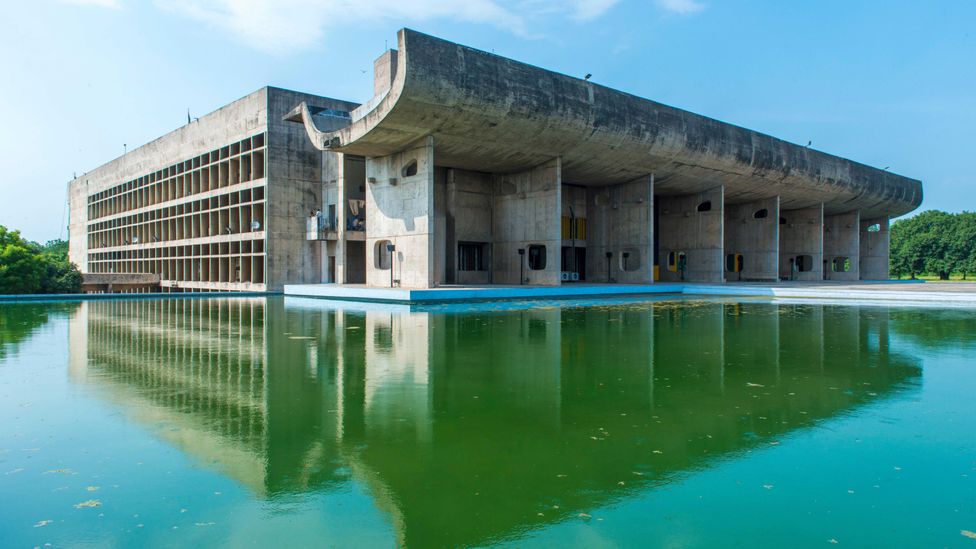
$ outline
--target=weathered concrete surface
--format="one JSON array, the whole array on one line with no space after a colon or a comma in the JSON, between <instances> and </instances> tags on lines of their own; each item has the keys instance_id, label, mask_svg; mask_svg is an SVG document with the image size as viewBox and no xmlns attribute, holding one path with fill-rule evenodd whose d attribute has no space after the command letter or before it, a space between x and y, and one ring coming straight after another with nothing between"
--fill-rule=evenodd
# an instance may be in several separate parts
<instances>
[{"instance_id":1,"label":"weathered concrete surface","mask_svg":"<svg viewBox=\"0 0 976 549\"><path fill-rule=\"evenodd\" d=\"M795 210L781 209L779 217L779 238L780 242L779 263L779 272L782 280L814 281L823 280L823 208L819 206ZM795 266L796 259L801 256L809 256L811 269L807 271L800 271Z\"/></svg>"},{"instance_id":2,"label":"weathered concrete surface","mask_svg":"<svg viewBox=\"0 0 976 549\"><path fill-rule=\"evenodd\" d=\"M660 281L673 282L682 280L680 269L673 271L668 268L668 257L671 252L686 254L687 267L684 273L684 280L695 282L724 282L724 225L723 190L721 186L704 192L680 196L658 196L658 250ZM707 211L698 211L699 206L707 203L711 204Z\"/></svg>"},{"instance_id":3,"label":"weathered concrete surface","mask_svg":"<svg viewBox=\"0 0 976 549\"><path fill-rule=\"evenodd\" d=\"M861 219L859 240L860 248L860 279L865 280L886 280L890 279L889 272L890 234L889 221L886 217L875 219ZM879 230L875 231L868 229L876 225Z\"/></svg>"},{"instance_id":4,"label":"weathered concrete surface","mask_svg":"<svg viewBox=\"0 0 976 549\"><path fill-rule=\"evenodd\" d=\"M323 175L322 169L323 161L321 152L311 144L301 126L285 121L284 117L294 105L296 100L320 103L327 103L317 96L269 87L267 102L268 115L267 196L266 230L269 235L266 243L267 257L267 289L279 292L285 283L314 282L321 280L321 247L317 242L305 240L305 218L323 205L322 187ZM347 106L347 103L332 101L325 105L330 107Z\"/></svg>"},{"instance_id":5,"label":"weathered concrete surface","mask_svg":"<svg viewBox=\"0 0 976 549\"><path fill-rule=\"evenodd\" d=\"M159 291L160 281L160 274L116 273L88 273L82 275L81 289L86 292L101 291L109 293L133 289Z\"/></svg>"},{"instance_id":6,"label":"weathered concrete surface","mask_svg":"<svg viewBox=\"0 0 976 549\"><path fill-rule=\"evenodd\" d=\"M437 285L441 282L435 269L433 222L434 204L434 140L428 137L419 145L389 156L366 159L366 214L367 224L366 247L366 283L371 286L388 286L390 282L390 270L381 267L378 258L384 251L377 248L378 244L392 243L396 248L394 256L394 278L400 280L400 285L409 288L425 288ZM406 175L408 167L416 164L415 175Z\"/></svg>"},{"instance_id":7,"label":"weathered concrete surface","mask_svg":"<svg viewBox=\"0 0 976 549\"><path fill-rule=\"evenodd\" d=\"M741 254L743 258L743 267L739 273L726 271L726 280L769 281L779 280L779 255L780 251L779 236L779 201L778 196L743 204L725 205L725 221L724 226L726 263L730 254Z\"/></svg>"},{"instance_id":8,"label":"weathered concrete surface","mask_svg":"<svg viewBox=\"0 0 976 549\"><path fill-rule=\"evenodd\" d=\"M524 283L540 285L560 285L561 215L561 190L560 159L554 158L526 171L511 174L495 175L492 182L493 194L492 221L493 230L492 279L497 284L520 284L520 262L523 267L521 271ZM546 264L543 270L529 269L528 247L533 245L544 245L546 250ZM524 257L518 254L519 249L526 250Z\"/></svg>"},{"instance_id":9,"label":"weathered concrete surface","mask_svg":"<svg viewBox=\"0 0 976 549\"><path fill-rule=\"evenodd\" d=\"M282 121L285 114L299 101L341 111L353 109L357 104L267 86L169 133L73 180L69 185L70 207L70 257L84 273L89 272L89 253L118 252L129 267L155 275L173 259L162 259L161 251L228 243L237 249L244 241L255 250L253 258L250 253L220 252L231 272L216 273L217 260L194 257L174 261L178 268L164 276L165 287L192 290L257 291L280 290L285 281L321 281L322 245L304 240L305 220L310 212L322 205L323 154L310 144L302 127ZM199 155L220 150L266 133L260 174L251 179L231 177L230 185L201 192L187 192L167 201L142 206L138 202L128 209L93 221L88 219L88 196L193 161L193 185L198 187L200 172L195 168ZM260 214L258 231L249 228L250 213L242 220L232 217L225 228L205 233L191 207L198 201L219 201L223 209L231 196L244 192L264 191ZM132 234L139 235L139 243L129 238L125 245L89 246L88 233L90 225L131 216L148 221L133 225ZM263 284L244 280L244 263L263 274ZM150 231L149 227L160 220L175 222L176 230ZM231 168L239 176L242 166L230 159ZM222 176L227 174L223 155L219 169Z\"/></svg>"},{"instance_id":10,"label":"weathered concrete surface","mask_svg":"<svg viewBox=\"0 0 976 549\"><path fill-rule=\"evenodd\" d=\"M592 187L588 189L586 209L587 229L587 281L598 282L609 282L606 266L606 252L612 252L609 275L615 282L632 283L653 283L653 196L653 176L645 176L632 182L604 187ZM626 251L628 258L622 257Z\"/></svg>"},{"instance_id":11,"label":"weathered concrete surface","mask_svg":"<svg viewBox=\"0 0 976 549\"><path fill-rule=\"evenodd\" d=\"M824 216L824 234L823 249L826 280L855 281L860 279L859 265L860 245L859 243L860 225L859 211L842 214ZM844 266L845 260L849 261L849 269L845 271Z\"/></svg>"},{"instance_id":12,"label":"weathered concrete surface","mask_svg":"<svg viewBox=\"0 0 976 549\"><path fill-rule=\"evenodd\" d=\"M445 262L447 267L446 280L450 284L487 284L491 282L490 260L491 244L494 240L492 214L493 203L492 188L492 179L490 174L452 169L445 169L446 211L445 229L447 241L446 245ZM489 247L486 269L482 271L462 271L458 269L457 251L459 242L488 243Z\"/></svg>"},{"instance_id":13,"label":"weathered concrete surface","mask_svg":"<svg viewBox=\"0 0 976 549\"><path fill-rule=\"evenodd\" d=\"M434 135L438 144L438 164L477 171L506 172L522 171L554 157L561 157L563 181L575 184L610 184L627 182L648 173L655 173L657 195L688 194L723 184L734 202L781 196L781 207L789 210L823 204L828 215L861 208L864 217L897 216L920 205L922 193L920 182L625 93L404 29L399 32L399 59L390 90L353 111L349 126L335 131L319 132L305 115L310 137L319 147L376 157L399 151L426 135Z\"/></svg>"}]
</instances>

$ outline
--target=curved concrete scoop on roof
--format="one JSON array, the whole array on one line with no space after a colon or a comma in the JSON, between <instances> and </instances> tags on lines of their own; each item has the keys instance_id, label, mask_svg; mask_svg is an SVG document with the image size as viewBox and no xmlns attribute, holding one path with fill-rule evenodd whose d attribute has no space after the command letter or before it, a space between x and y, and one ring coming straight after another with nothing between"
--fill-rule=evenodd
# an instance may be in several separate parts
<instances>
[{"instance_id":1,"label":"curved concrete scoop on roof","mask_svg":"<svg viewBox=\"0 0 976 549\"><path fill-rule=\"evenodd\" d=\"M654 172L657 195L688 194L724 184L726 203L744 202L779 195L782 208L802 208L823 203L826 215L860 209L862 218L902 215L916 208L922 200L921 182L626 93L405 29L398 33L399 50L394 77L389 88L352 112L345 127L318 128L305 105L298 106L289 116L304 121L311 140L321 149L367 156L383 156L402 150L426 136L434 135L436 164L444 166L495 173L516 172L561 156L563 182L584 185L604 185L624 182Z\"/></svg>"}]
</instances>

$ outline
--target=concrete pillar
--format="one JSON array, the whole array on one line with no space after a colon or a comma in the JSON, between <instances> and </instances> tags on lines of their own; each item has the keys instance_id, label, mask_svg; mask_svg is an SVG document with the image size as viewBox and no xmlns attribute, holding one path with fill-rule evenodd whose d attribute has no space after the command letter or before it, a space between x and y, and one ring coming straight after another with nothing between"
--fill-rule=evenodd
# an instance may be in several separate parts
<instances>
[{"instance_id":1,"label":"concrete pillar","mask_svg":"<svg viewBox=\"0 0 976 549\"><path fill-rule=\"evenodd\" d=\"M448 169L444 171L445 185L445 265L446 269L445 280L446 284L487 284L491 282L491 264L490 249L493 238L492 225L492 174L454 169ZM481 246L483 257L483 270L458 270L458 249L461 242ZM438 169L437 175L443 170Z\"/></svg>"},{"instance_id":2,"label":"concrete pillar","mask_svg":"<svg viewBox=\"0 0 976 549\"><path fill-rule=\"evenodd\" d=\"M391 274L383 259L386 253L385 246L392 244L396 247L393 257L393 277L400 281L400 286L410 288L427 288L435 286L440 282L434 267L434 237L433 233L434 189L433 137L429 136L421 145L385 157L369 158L366 163L366 282L368 286L384 287L390 285Z\"/></svg>"},{"instance_id":3,"label":"concrete pillar","mask_svg":"<svg viewBox=\"0 0 976 549\"><path fill-rule=\"evenodd\" d=\"M824 255L823 264L826 271L825 279L832 280L854 281L859 280L859 265L860 247L859 243L860 227L859 210L848 213L824 216L824 240L823 251Z\"/></svg>"},{"instance_id":4,"label":"concrete pillar","mask_svg":"<svg viewBox=\"0 0 976 549\"><path fill-rule=\"evenodd\" d=\"M724 282L724 187L720 186L710 190L690 195L658 197L658 255L661 281L680 281L682 273L678 267L680 255L684 254L686 265L683 280L697 282ZM674 267L670 266L670 256L674 253Z\"/></svg>"},{"instance_id":5,"label":"concrete pillar","mask_svg":"<svg viewBox=\"0 0 976 549\"><path fill-rule=\"evenodd\" d=\"M860 224L859 246L860 276L861 280L886 280L890 279L889 270L890 241L889 222L887 216L873 219L861 219Z\"/></svg>"},{"instance_id":6,"label":"concrete pillar","mask_svg":"<svg viewBox=\"0 0 976 549\"><path fill-rule=\"evenodd\" d=\"M586 242L587 258L586 281L599 282L609 282L607 251L613 255L609 260L609 277L613 282L632 283L653 283L653 211L653 174L624 184L587 188L587 238ZM623 258L625 252L629 257Z\"/></svg>"},{"instance_id":7,"label":"concrete pillar","mask_svg":"<svg viewBox=\"0 0 976 549\"><path fill-rule=\"evenodd\" d=\"M823 279L823 208L822 204L807 208L780 211L779 226L779 269L780 277L785 280L818 281Z\"/></svg>"},{"instance_id":8,"label":"concrete pillar","mask_svg":"<svg viewBox=\"0 0 976 549\"><path fill-rule=\"evenodd\" d=\"M748 203L725 206L724 237L726 279L730 281L740 280L759 281L777 281L779 277L779 216L779 196ZM734 263L736 255L741 255L743 264L740 272L727 268Z\"/></svg>"},{"instance_id":9,"label":"concrete pillar","mask_svg":"<svg viewBox=\"0 0 976 549\"><path fill-rule=\"evenodd\" d=\"M561 160L557 158L521 173L493 175L492 180L492 224L493 228L492 265L492 279L495 284L519 284L520 271L526 284L541 285L559 285L561 268ZM530 255L532 249L545 251L545 267L537 270L530 268ZM518 255L519 249L525 250L525 256Z\"/></svg>"}]
</instances>

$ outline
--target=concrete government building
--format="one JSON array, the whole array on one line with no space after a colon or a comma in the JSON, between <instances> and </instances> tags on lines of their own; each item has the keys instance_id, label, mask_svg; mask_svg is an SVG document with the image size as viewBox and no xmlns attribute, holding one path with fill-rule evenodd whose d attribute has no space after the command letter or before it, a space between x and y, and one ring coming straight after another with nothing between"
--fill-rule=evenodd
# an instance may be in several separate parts
<instances>
[{"instance_id":1,"label":"concrete government building","mask_svg":"<svg viewBox=\"0 0 976 549\"><path fill-rule=\"evenodd\" d=\"M445 285L525 284L551 286L581 282L871 280L888 278L889 219L914 210L923 198L918 181L595 84L405 29L398 33L398 49L385 52L374 64L374 98L362 104L269 87L255 92L73 180L70 184L70 256L85 275L86 288L95 291L280 291L285 284L337 283L430 288Z\"/></svg>"}]
</instances>

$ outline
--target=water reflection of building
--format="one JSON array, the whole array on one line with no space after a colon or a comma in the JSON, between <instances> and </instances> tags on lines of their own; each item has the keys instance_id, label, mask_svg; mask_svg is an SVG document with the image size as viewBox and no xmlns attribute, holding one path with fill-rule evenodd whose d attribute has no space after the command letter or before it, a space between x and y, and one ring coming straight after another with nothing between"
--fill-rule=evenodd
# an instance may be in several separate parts
<instances>
[{"instance_id":1,"label":"water reflection of building","mask_svg":"<svg viewBox=\"0 0 976 549\"><path fill-rule=\"evenodd\" d=\"M85 304L76 317L74 330L87 330L86 369L74 372L135 416L177 446L209 463L216 458L223 470L264 497L329 488L352 478L367 485L378 507L389 513L401 545L453 546L486 544L625 498L679 474L766 443L887 396L917 381L920 372L913 362L889 351L887 309L806 305L633 303L617 307L568 307L421 312L366 304L359 311L290 301L234 300L100 302Z\"/></svg>"}]
</instances>

